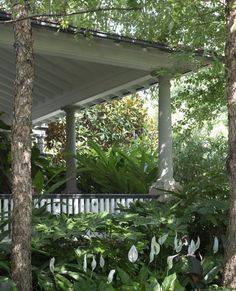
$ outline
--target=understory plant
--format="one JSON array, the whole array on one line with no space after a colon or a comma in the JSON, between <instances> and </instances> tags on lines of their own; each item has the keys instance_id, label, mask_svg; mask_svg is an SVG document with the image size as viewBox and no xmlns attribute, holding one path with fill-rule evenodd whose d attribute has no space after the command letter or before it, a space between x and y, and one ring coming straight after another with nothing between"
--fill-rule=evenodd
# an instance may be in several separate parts
<instances>
[{"instance_id":1,"label":"understory plant","mask_svg":"<svg viewBox=\"0 0 236 291\"><path fill-rule=\"evenodd\" d=\"M115 145L105 152L97 143L89 142L89 151L86 153L77 153L78 171L78 188L84 193L148 193L150 185L157 179L157 160L154 153L151 153L149 149L144 146L134 145L122 150Z\"/></svg>"},{"instance_id":2,"label":"understory plant","mask_svg":"<svg viewBox=\"0 0 236 291\"><path fill-rule=\"evenodd\" d=\"M196 288L205 288L208 283L219 283L219 269L221 265L221 255L218 251L219 247L219 240L213 237L210 246L207 250L202 246L201 239L189 237L187 231L187 222L177 215L178 203L164 204L157 201L139 202L132 205L130 209L121 207L120 212L115 214L101 213L89 213L70 216L63 214L54 216L46 211L46 206L34 210L33 221L32 256L33 270L33 280L34 290L152 290L173 291L192 290ZM10 274L10 241L5 241L0 242L0 273L5 283L12 284L9 278ZM6 238L7 231L1 236ZM197 265L198 271L194 270ZM194 275L198 276L196 281Z\"/></svg>"}]
</instances>

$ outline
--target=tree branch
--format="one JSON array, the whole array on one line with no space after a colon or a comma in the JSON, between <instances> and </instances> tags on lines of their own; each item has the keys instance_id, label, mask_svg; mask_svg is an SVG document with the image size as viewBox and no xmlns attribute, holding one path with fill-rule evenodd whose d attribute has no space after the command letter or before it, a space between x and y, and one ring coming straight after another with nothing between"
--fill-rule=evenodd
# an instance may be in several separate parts
<instances>
[{"instance_id":1,"label":"tree branch","mask_svg":"<svg viewBox=\"0 0 236 291\"><path fill-rule=\"evenodd\" d=\"M52 18L59 17L67 17L75 15L79 15L89 13L103 12L112 11L132 11L141 10L142 8L143 7L133 8L128 8L117 7L103 8L99 7L101 8L96 8L92 9L82 10L69 13L63 13L45 14L34 14L18 19L14 19L2 21L0 21L0 24L5 24L16 23L14 22L30 19L36 19L42 17Z\"/></svg>"}]
</instances>

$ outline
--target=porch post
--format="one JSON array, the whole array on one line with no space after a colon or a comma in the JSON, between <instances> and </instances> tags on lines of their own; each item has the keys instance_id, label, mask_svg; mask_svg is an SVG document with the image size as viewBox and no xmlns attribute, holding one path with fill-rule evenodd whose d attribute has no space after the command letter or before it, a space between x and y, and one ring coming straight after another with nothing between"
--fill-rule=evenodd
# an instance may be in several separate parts
<instances>
[{"instance_id":1,"label":"porch post","mask_svg":"<svg viewBox=\"0 0 236 291\"><path fill-rule=\"evenodd\" d=\"M69 154L66 158L66 176L67 180L66 185L66 192L69 193L78 193L76 178L77 177L76 168L76 160L74 156L75 154L76 156L76 139L75 118L75 112L76 110L73 106L69 106L64 108L64 109L66 113L66 150L67 154Z\"/></svg>"},{"instance_id":2,"label":"porch post","mask_svg":"<svg viewBox=\"0 0 236 291\"><path fill-rule=\"evenodd\" d=\"M158 180L151 186L150 193L155 194L163 194L163 192L157 189L170 190L174 190L179 184L174 181L173 176L173 167L172 144L172 134L171 111L171 107L170 84L170 77L166 76L160 76L159 79L159 97L158 120Z\"/></svg>"},{"instance_id":3,"label":"porch post","mask_svg":"<svg viewBox=\"0 0 236 291\"><path fill-rule=\"evenodd\" d=\"M159 78L159 100L158 123L158 136L159 134L158 143L158 156L159 178L160 182L163 184L164 188L168 182L173 180L173 168L172 145L172 135L171 112L171 108L170 85L170 78L164 76Z\"/></svg>"}]
</instances>

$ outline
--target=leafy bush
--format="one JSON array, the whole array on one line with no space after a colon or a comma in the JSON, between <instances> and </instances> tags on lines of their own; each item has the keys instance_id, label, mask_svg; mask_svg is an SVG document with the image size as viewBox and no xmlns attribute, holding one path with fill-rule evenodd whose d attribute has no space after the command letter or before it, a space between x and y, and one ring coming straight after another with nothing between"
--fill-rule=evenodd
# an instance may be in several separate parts
<instances>
[{"instance_id":1,"label":"leafy bush","mask_svg":"<svg viewBox=\"0 0 236 291\"><path fill-rule=\"evenodd\" d=\"M76 128L78 148L81 150L81 146L86 146L88 142L92 140L101 146L104 150L108 150L114 144L121 146L123 146L131 143L133 138L134 137L143 135L143 130L147 117L146 109L144 108L142 98L137 95L133 96L128 96L121 99L103 103L83 110L76 114ZM65 150L65 117L55 122L49 123L46 140L47 148L54 151L54 154L60 153Z\"/></svg>"},{"instance_id":2,"label":"leafy bush","mask_svg":"<svg viewBox=\"0 0 236 291\"><path fill-rule=\"evenodd\" d=\"M181 205L180 214L185 220L190 222L189 232L191 236L195 237L199 235L203 238L203 245L207 246L214 235L216 235L224 241L224 236L226 232L228 211L229 207L228 196L229 191L228 180L226 169L227 141L222 135L215 138L207 137L206 132L196 132L191 138L187 140L182 136L175 137L175 147L174 168L175 178L183 186L183 190L177 195L181 200Z\"/></svg>"},{"instance_id":3,"label":"leafy bush","mask_svg":"<svg viewBox=\"0 0 236 291\"><path fill-rule=\"evenodd\" d=\"M79 179L78 187L82 192L87 193L149 193L149 188L153 182L157 177L157 166L156 159L150 151L144 147L130 147L129 152L122 150L115 146L114 146L108 151L103 151L99 145L93 142L89 142L90 149L90 153L78 153L77 157L78 165L78 181Z\"/></svg>"},{"instance_id":4,"label":"leafy bush","mask_svg":"<svg viewBox=\"0 0 236 291\"><path fill-rule=\"evenodd\" d=\"M208 282L216 282L221 255L208 256L213 252L201 253L204 257L202 264L193 254L197 254L196 248L198 243L192 243L186 246L187 223L175 214L179 203L170 205L164 204L157 201L150 202L137 202L128 209L121 207L120 212L113 215L104 213L96 214L83 214L71 216L61 215L55 216L45 211L46 207L34 209L33 224L32 254L33 268L33 278L34 290L151 290L173 291L178 290L191 290L197 286L191 279L191 267L188 261L191 256L203 270L201 282L205 287L203 277L208 274ZM10 255L10 242L0 242L0 274L5 278L9 277L10 271L9 259Z\"/></svg>"}]
</instances>

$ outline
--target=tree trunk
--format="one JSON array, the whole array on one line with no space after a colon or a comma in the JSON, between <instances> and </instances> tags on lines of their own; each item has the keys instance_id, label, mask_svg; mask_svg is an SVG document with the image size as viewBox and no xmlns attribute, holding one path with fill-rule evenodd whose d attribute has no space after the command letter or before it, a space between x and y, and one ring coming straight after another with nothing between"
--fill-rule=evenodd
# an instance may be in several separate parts
<instances>
[{"instance_id":1,"label":"tree trunk","mask_svg":"<svg viewBox=\"0 0 236 291\"><path fill-rule=\"evenodd\" d=\"M27 291L32 290L31 248L31 227L32 205L32 192L31 169L31 127L32 97L32 92L34 72L33 67L33 45L31 23L31 19L18 21L14 23L15 50L16 58L16 71L15 84L14 107L12 130L12 143L11 147L12 155L12 170L13 174L12 193L13 203L12 226L12 255L11 260L12 274L12 278L20 291ZM22 4L18 3L13 8L13 15L15 15L15 20L28 16L28 6L26 1Z\"/></svg>"},{"instance_id":2,"label":"tree trunk","mask_svg":"<svg viewBox=\"0 0 236 291\"><path fill-rule=\"evenodd\" d=\"M230 208L228 229L227 238L227 242L225 250L225 259L223 279L223 284L230 288L236 288L236 31L233 27L233 24L236 23L236 9L232 6L235 5L235 0L226 0L226 33L227 33L225 49L225 66L227 87L228 107L229 140L229 158L230 180Z\"/></svg>"}]
</instances>

